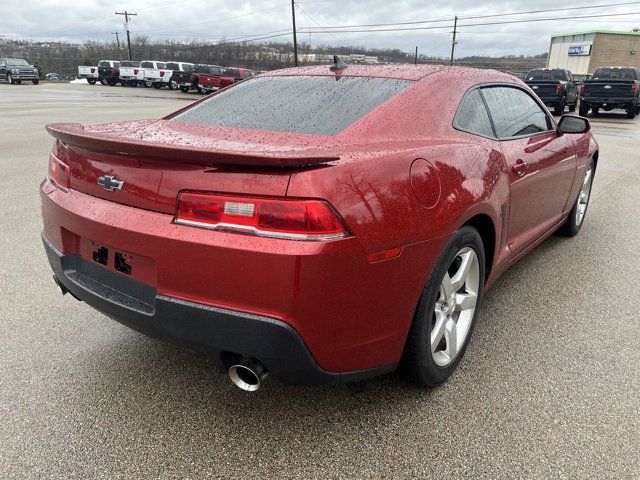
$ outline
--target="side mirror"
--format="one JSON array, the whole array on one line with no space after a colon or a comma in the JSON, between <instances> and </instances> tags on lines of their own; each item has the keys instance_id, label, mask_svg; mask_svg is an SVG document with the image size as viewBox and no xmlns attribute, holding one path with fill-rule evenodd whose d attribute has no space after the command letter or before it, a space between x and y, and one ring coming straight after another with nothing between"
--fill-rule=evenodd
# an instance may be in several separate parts
<instances>
[{"instance_id":1,"label":"side mirror","mask_svg":"<svg viewBox=\"0 0 640 480\"><path fill-rule=\"evenodd\" d=\"M558 123L557 130L559 134L578 134L587 133L590 129L590 125L589 121L585 118L577 116L567 115L563 115Z\"/></svg>"}]
</instances>

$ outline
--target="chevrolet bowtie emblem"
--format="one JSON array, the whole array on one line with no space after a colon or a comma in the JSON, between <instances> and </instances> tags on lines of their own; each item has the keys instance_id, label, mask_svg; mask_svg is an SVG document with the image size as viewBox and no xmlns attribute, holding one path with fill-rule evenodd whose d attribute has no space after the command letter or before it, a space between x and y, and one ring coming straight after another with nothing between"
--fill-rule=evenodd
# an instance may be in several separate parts
<instances>
[{"instance_id":1,"label":"chevrolet bowtie emblem","mask_svg":"<svg viewBox=\"0 0 640 480\"><path fill-rule=\"evenodd\" d=\"M123 186L124 182L120 180L118 180L114 177L109 175L100 176L97 183L107 190L112 192L116 190L121 190Z\"/></svg>"}]
</instances>

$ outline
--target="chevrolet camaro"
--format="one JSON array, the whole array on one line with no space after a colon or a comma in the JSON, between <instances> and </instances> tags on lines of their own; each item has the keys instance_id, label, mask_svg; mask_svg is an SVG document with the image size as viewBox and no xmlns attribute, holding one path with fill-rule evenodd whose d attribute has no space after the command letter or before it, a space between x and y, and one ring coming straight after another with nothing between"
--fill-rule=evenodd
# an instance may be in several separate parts
<instances>
[{"instance_id":1,"label":"chevrolet camaro","mask_svg":"<svg viewBox=\"0 0 640 480\"><path fill-rule=\"evenodd\" d=\"M473 332L485 290L512 265L554 231L570 237L578 233L584 221L599 153L586 118L566 115L556 122L533 92L517 78L497 71L437 66L347 66L340 64L273 71L238 83L161 119L120 122L95 126L61 123L46 126L55 141L49 160L49 175L41 184L44 245L58 288L119 322L141 332L210 356L241 389L256 390L268 374L290 384L331 384L367 378L399 369L418 386L434 386L446 380L461 361Z\"/></svg>"}]
</instances>

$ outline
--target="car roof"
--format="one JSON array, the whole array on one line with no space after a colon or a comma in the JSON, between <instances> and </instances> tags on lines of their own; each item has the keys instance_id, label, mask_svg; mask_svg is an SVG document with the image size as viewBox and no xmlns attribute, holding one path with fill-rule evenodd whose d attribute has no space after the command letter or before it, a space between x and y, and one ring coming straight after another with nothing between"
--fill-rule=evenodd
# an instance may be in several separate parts
<instances>
[{"instance_id":1,"label":"car roof","mask_svg":"<svg viewBox=\"0 0 640 480\"><path fill-rule=\"evenodd\" d=\"M349 65L339 73L341 76L390 78L416 81L435 73L445 73L463 75L475 75L479 80L486 81L514 80L515 76L495 70L453 66L433 65L391 64L389 65ZM327 65L290 68L261 73L260 76L334 76L338 73L329 70L331 65Z\"/></svg>"}]
</instances>

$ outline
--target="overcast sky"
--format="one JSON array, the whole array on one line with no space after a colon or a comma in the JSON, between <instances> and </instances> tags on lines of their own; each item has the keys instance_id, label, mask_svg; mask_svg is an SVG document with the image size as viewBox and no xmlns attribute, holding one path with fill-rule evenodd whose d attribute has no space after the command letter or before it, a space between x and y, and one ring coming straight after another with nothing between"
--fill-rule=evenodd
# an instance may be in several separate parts
<instances>
[{"instance_id":1,"label":"overcast sky","mask_svg":"<svg viewBox=\"0 0 640 480\"><path fill-rule=\"evenodd\" d=\"M550 34L598 29L627 31L640 26L640 1L616 0L555 0L484 2L476 0L438 0L433 2L414 0L299 0L296 10L297 27L301 31L316 30L312 33L299 33L299 40L313 44L323 44L394 48L411 51L418 45L420 53L437 56L448 56L451 46L451 21L407 26L410 27L445 27L440 29L386 32L346 33L319 33L332 26L435 20L460 16L460 33L456 56L485 55L532 55L548 51ZM187 39L230 40L251 35L269 36L283 34L291 27L291 8L288 0L129 0L125 3L102 0L32 0L21 2L14 0L0 0L0 36L38 40L55 39L78 41L89 39L103 40L113 38L112 32L124 30L122 18L113 13L126 9L139 14L129 22L132 35L143 34L152 39ZM624 2L630 4L623 6L581 9L521 16L465 20L464 17L545 9L591 6ZM493 22L520 19L598 15L625 14L600 18L571 18L558 21L525 22L508 25L489 25L470 27L470 23ZM274 38L274 42L292 39L290 35Z\"/></svg>"}]
</instances>

